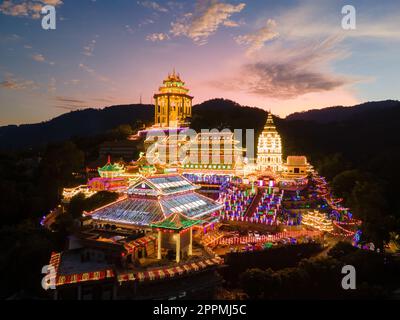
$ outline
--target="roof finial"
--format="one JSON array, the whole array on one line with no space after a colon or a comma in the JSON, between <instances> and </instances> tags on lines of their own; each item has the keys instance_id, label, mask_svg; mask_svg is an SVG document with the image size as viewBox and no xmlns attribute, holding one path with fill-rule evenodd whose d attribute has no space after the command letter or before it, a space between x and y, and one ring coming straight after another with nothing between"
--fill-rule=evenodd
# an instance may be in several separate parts
<instances>
[{"instance_id":1,"label":"roof finial","mask_svg":"<svg viewBox=\"0 0 400 320\"><path fill-rule=\"evenodd\" d=\"M108 158L107 164L111 164L111 156L109 153Z\"/></svg>"}]
</instances>

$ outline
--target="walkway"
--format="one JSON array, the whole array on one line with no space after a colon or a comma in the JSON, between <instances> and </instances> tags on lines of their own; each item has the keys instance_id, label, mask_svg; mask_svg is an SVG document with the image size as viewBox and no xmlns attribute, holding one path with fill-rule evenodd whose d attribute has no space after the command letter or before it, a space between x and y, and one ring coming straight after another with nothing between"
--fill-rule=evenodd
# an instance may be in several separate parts
<instances>
[{"instance_id":1,"label":"walkway","mask_svg":"<svg viewBox=\"0 0 400 320\"><path fill-rule=\"evenodd\" d=\"M264 188L257 188L257 193L252 202L250 206L247 210L245 216L249 217L253 217L256 210L262 198L264 190Z\"/></svg>"}]
</instances>

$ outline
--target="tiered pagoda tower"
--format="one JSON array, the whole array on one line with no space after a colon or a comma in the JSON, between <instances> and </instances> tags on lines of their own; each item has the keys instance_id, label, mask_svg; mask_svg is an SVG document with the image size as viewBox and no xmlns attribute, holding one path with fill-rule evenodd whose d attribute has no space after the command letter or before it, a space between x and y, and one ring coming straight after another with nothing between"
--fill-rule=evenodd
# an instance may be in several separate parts
<instances>
[{"instance_id":1,"label":"tiered pagoda tower","mask_svg":"<svg viewBox=\"0 0 400 320\"><path fill-rule=\"evenodd\" d=\"M155 126L163 128L178 127L188 122L192 115L192 96L188 95L189 90L185 86L185 82L182 81L179 74L175 74L175 69L172 74L169 74L167 78L163 81L163 85L159 88L159 92L154 95L155 103Z\"/></svg>"},{"instance_id":2,"label":"tiered pagoda tower","mask_svg":"<svg viewBox=\"0 0 400 320\"><path fill-rule=\"evenodd\" d=\"M278 172L282 171L282 149L281 138L277 130L273 120L271 112L269 112L266 124L263 131L259 137L258 143L257 162L257 166L260 171L269 170L274 172Z\"/></svg>"}]
</instances>

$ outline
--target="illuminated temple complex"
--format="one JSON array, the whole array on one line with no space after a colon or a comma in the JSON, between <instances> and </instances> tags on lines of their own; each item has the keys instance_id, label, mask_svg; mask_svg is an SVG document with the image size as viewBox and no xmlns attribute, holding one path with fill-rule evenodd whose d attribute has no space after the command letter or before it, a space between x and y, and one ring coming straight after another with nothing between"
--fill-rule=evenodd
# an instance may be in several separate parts
<instances>
[{"instance_id":1,"label":"illuminated temple complex","mask_svg":"<svg viewBox=\"0 0 400 320\"><path fill-rule=\"evenodd\" d=\"M143 143L145 151L140 153L140 157L129 162L112 162L110 156L104 165L96 165L98 177L89 177L87 185L63 190L63 205L67 206L72 197L82 192L87 199L100 191L117 192L118 200L83 214L80 230L69 237L67 250L52 254L50 264L56 270L55 283L57 289L54 293L56 299L66 299L73 297L80 299L93 298L96 291L101 299L165 299L179 291L192 291L209 293L221 282L216 271L225 261L211 249L210 244L218 244L224 236L219 230L222 220L266 225L273 230L278 230L280 224L292 225L297 218L282 210L285 192L300 192L307 184L312 168L305 156L288 156L286 162L282 162L282 142L273 120L272 114L268 113L265 127L259 137L256 163L248 163L245 150L234 133L226 131L206 131L187 137L184 133L189 127L192 114L192 98L179 75L174 72L165 79L155 96L155 113L154 124L138 132L132 139ZM331 232L332 227L324 214L311 212L304 216L303 225ZM253 243L265 238L252 238ZM58 214L65 214L65 210L60 210ZM46 221L55 221L55 216Z\"/></svg>"}]
</instances>

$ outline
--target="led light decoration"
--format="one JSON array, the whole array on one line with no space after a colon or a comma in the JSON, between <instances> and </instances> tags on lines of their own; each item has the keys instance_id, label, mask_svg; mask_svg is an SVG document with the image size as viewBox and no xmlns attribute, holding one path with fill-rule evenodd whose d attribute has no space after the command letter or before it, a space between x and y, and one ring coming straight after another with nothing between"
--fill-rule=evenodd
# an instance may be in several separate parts
<instances>
[{"instance_id":1,"label":"led light decoration","mask_svg":"<svg viewBox=\"0 0 400 320\"><path fill-rule=\"evenodd\" d=\"M257 164L258 168L262 171L266 170L270 170L273 172L278 172L282 171L282 149L281 138L277 130L273 121L272 114L269 112L266 124L263 131L259 137L258 141L257 160Z\"/></svg>"},{"instance_id":2,"label":"led light decoration","mask_svg":"<svg viewBox=\"0 0 400 320\"><path fill-rule=\"evenodd\" d=\"M324 213L320 213L319 211L315 210L307 213L302 216L302 224L313 228L324 232L332 232L333 230L333 225L332 221L328 219Z\"/></svg>"}]
</instances>

